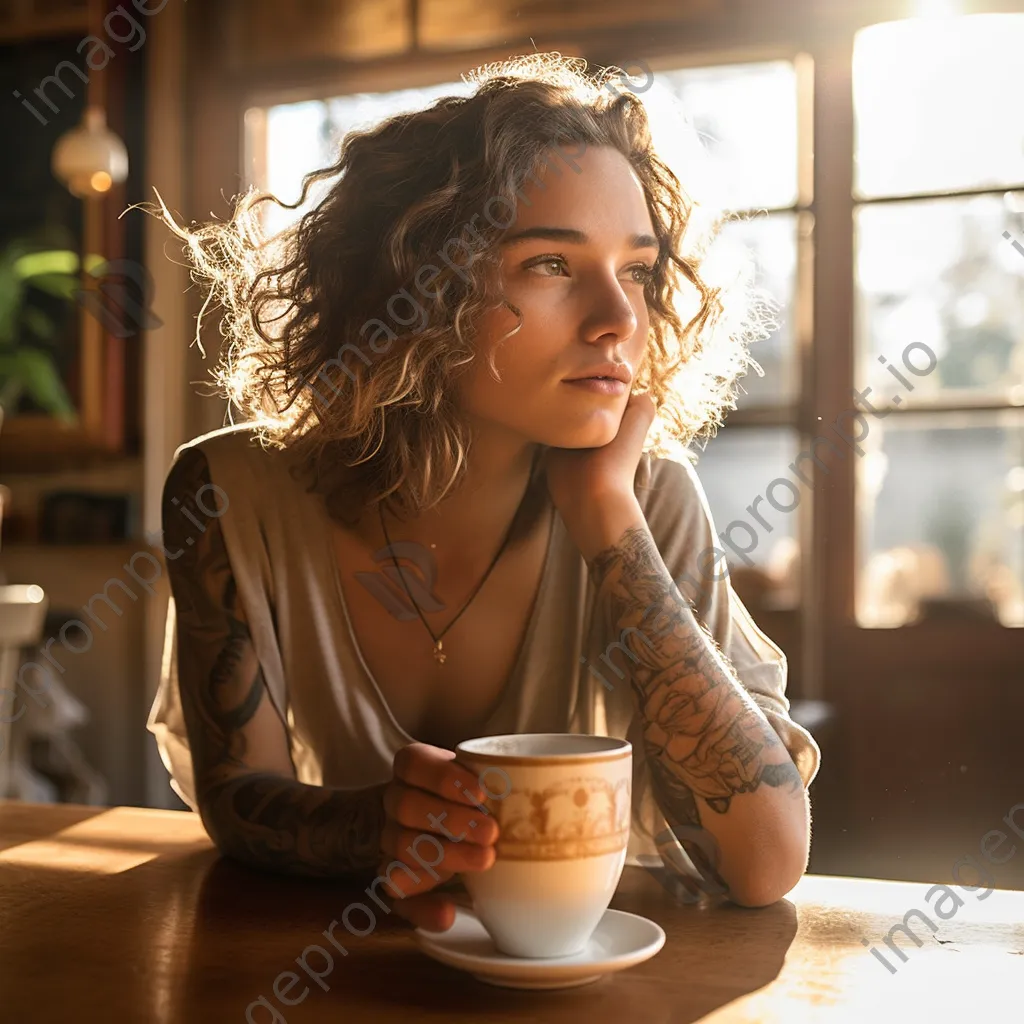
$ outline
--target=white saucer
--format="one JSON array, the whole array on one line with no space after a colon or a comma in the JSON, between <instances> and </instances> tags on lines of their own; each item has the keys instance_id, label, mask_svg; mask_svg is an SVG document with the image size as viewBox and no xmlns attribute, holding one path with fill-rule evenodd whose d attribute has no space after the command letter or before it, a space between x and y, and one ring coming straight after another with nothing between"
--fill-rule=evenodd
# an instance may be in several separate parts
<instances>
[{"instance_id":1,"label":"white saucer","mask_svg":"<svg viewBox=\"0 0 1024 1024\"><path fill-rule=\"evenodd\" d=\"M419 946L427 955L447 965L467 971L480 981L499 986L526 989L551 989L573 987L594 982L604 975L636 965L654 956L664 945L665 933L659 925L641 916L610 909L606 911L584 950L571 956L552 958L518 958L501 953L472 910L458 906L453 926L442 933L416 928L415 935Z\"/></svg>"}]
</instances>

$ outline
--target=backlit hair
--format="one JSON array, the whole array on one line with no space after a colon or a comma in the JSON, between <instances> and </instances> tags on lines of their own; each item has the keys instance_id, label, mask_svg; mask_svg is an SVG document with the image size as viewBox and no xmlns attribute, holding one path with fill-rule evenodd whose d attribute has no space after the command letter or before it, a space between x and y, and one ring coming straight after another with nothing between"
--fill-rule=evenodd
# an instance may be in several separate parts
<instances>
[{"instance_id":1,"label":"backlit hair","mask_svg":"<svg viewBox=\"0 0 1024 1024\"><path fill-rule=\"evenodd\" d=\"M253 188L237 201L231 220L187 228L177 224L161 202L162 217L185 243L194 279L208 288L203 310L219 306L224 343L213 378L220 390L254 425L263 444L293 449L335 517L352 523L362 508L386 497L399 510L428 510L455 487L464 471L471 437L454 398L453 378L476 356L474 327L483 312L500 304L497 243L511 224L526 181L542 186L538 174L572 173L574 156L593 146L611 146L626 157L642 184L661 254L645 291L650 317L648 352L633 387L650 393L659 409L647 443L651 455L684 452L696 438L712 436L734 403L738 378L753 364L748 345L768 333L770 308L739 278L714 286L702 276L704 253L720 221L687 190L655 142L648 110L617 68L588 73L585 61L546 52L486 65L466 76L474 91L467 97L451 96L344 136L336 164L305 176L301 198L291 206ZM259 204L270 201L291 209L304 205L310 188L332 181L326 195L293 226L268 238L261 225ZM682 121L672 126L674 137L695 131Z\"/></svg>"}]
</instances>

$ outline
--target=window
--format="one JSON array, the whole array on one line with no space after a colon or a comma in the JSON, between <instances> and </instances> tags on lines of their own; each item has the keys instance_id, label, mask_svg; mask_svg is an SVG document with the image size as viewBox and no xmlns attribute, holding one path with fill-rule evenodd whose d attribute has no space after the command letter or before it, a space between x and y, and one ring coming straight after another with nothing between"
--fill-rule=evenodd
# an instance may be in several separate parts
<instances>
[{"instance_id":1,"label":"window","mask_svg":"<svg viewBox=\"0 0 1024 1024\"><path fill-rule=\"evenodd\" d=\"M698 183L732 216L707 255L710 271L720 259L730 261L739 246L753 257L754 285L774 299L776 330L750 349L764 376L752 369L742 380L736 410L729 413L725 426L706 444L697 465L737 589L756 609L796 608L799 602L800 500L808 489L797 480L798 493L779 494L778 508L764 501L765 490L780 477L794 479L788 467L798 455L797 411L801 402L798 310L810 283L800 270L809 257L808 188L801 183L800 164L810 141L800 127L805 123L802 82L809 68L803 60L776 60L764 62L655 71L653 87L644 98L656 113L662 91L673 95L697 131L709 158L708 181Z\"/></svg>"},{"instance_id":2,"label":"window","mask_svg":"<svg viewBox=\"0 0 1024 1024\"><path fill-rule=\"evenodd\" d=\"M1024 15L986 14L947 19L911 20L871 26L857 34L854 51L856 304L855 311L855 383L876 413L857 474L857 620L861 626L898 626L928 618L977 617L1024 627L1024 109L1018 59L1024 48Z\"/></svg>"},{"instance_id":3,"label":"window","mask_svg":"<svg viewBox=\"0 0 1024 1024\"><path fill-rule=\"evenodd\" d=\"M245 166L249 184L270 192L283 202L292 203L299 199L304 175L336 163L342 138L353 129L368 128L393 115L424 106L444 95L467 95L471 90L465 82L457 81L427 87L376 93L358 93L325 99L250 108L245 113ZM260 209L265 230L271 234L284 229L303 215L331 186L326 180L311 192L305 205L295 210L282 209L274 204L261 204Z\"/></svg>"}]
</instances>

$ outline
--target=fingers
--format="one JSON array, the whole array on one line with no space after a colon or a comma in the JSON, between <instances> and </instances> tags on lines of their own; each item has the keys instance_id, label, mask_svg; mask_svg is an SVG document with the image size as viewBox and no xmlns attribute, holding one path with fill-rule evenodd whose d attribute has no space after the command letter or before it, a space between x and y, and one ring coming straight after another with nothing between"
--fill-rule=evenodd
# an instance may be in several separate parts
<instances>
[{"instance_id":1,"label":"fingers","mask_svg":"<svg viewBox=\"0 0 1024 1024\"><path fill-rule=\"evenodd\" d=\"M456 912L456 904L450 896L440 893L426 893L428 894L390 901L396 915L425 930L441 932L449 929L454 923Z\"/></svg>"},{"instance_id":2,"label":"fingers","mask_svg":"<svg viewBox=\"0 0 1024 1024\"><path fill-rule=\"evenodd\" d=\"M409 785L441 796L450 801L473 807L484 802L485 796L478 779L468 770L455 762L456 752L422 743L411 743L399 749L394 757L393 772L395 778Z\"/></svg>"},{"instance_id":3,"label":"fingers","mask_svg":"<svg viewBox=\"0 0 1024 1024\"><path fill-rule=\"evenodd\" d=\"M639 416L646 417L652 420L656 414L657 409L655 401L650 392L635 392L631 394L627 402L627 409Z\"/></svg>"},{"instance_id":4,"label":"fingers","mask_svg":"<svg viewBox=\"0 0 1024 1024\"><path fill-rule=\"evenodd\" d=\"M484 846L462 842L455 842L419 831L408 829L389 819L381 831L381 849L387 864L396 859L411 868L414 874L420 876L420 881L411 887L408 878L402 883L402 889L407 895L430 888L439 882L432 874L450 876L464 871L484 871L492 866L496 858L494 845ZM395 878L407 876L406 872L396 869Z\"/></svg>"},{"instance_id":5,"label":"fingers","mask_svg":"<svg viewBox=\"0 0 1024 1024\"><path fill-rule=\"evenodd\" d=\"M442 865L433 867L434 874L429 873L422 865L414 862L410 864L398 857L389 862L386 858L378 868L378 877L381 881L381 889L385 895L391 899L402 900L422 895L444 885L454 877L453 873L447 870Z\"/></svg>"},{"instance_id":6,"label":"fingers","mask_svg":"<svg viewBox=\"0 0 1024 1024\"><path fill-rule=\"evenodd\" d=\"M457 873L489 870L496 858L497 824L482 806L485 794L474 774L455 762L455 752L417 742L401 748L394 757L393 778L382 796L386 818L380 840L382 860L379 872L388 892L400 900L423 896L434 887L453 878ZM431 903L433 920L447 921L449 914L443 903ZM450 923L439 925L440 930L449 927Z\"/></svg>"},{"instance_id":7,"label":"fingers","mask_svg":"<svg viewBox=\"0 0 1024 1024\"><path fill-rule=\"evenodd\" d=\"M406 828L429 832L444 837L453 842L465 841L475 845L492 845L497 841L499 830L497 823L482 809L440 798L435 793L394 781L384 792L384 810L389 819Z\"/></svg>"},{"instance_id":8,"label":"fingers","mask_svg":"<svg viewBox=\"0 0 1024 1024\"><path fill-rule=\"evenodd\" d=\"M648 392L632 394L627 402L619 430L620 436L624 433L633 441L642 445L651 426L656 416L656 404Z\"/></svg>"}]
</instances>

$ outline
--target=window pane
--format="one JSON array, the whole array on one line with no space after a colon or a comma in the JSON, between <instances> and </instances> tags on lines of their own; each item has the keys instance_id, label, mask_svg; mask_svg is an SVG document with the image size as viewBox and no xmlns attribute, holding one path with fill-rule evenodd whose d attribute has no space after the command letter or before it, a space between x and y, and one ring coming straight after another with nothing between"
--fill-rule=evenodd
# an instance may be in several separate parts
<instances>
[{"instance_id":1,"label":"window pane","mask_svg":"<svg viewBox=\"0 0 1024 1024\"><path fill-rule=\"evenodd\" d=\"M857 212L858 338L857 386L870 385L872 406L909 405L916 399L995 397L1013 404L1024 404L1024 254L1013 243L1024 249L1024 192L959 199L928 200L863 207ZM912 391L894 375L898 372L914 387Z\"/></svg>"},{"instance_id":2,"label":"window pane","mask_svg":"<svg viewBox=\"0 0 1024 1024\"><path fill-rule=\"evenodd\" d=\"M775 305L772 317L777 325L768 338L751 344L751 354L765 373L760 377L753 368L742 379L736 408L776 406L794 403L798 390L798 376L793 326L795 311L797 256L797 219L795 214L778 213L728 223L713 244L707 256L707 270L718 279L718 260L732 267L735 260L752 260L755 287L766 292Z\"/></svg>"},{"instance_id":3,"label":"window pane","mask_svg":"<svg viewBox=\"0 0 1024 1024\"><path fill-rule=\"evenodd\" d=\"M641 96L656 113L660 99L667 93L681 101L684 113L698 131L721 180L723 204L733 211L792 206L797 199L797 89L795 67L788 61L758 63L654 72L654 85Z\"/></svg>"},{"instance_id":4,"label":"window pane","mask_svg":"<svg viewBox=\"0 0 1024 1024\"><path fill-rule=\"evenodd\" d=\"M705 490L720 542L735 581L746 576L766 592L765 607L793 607L799 602L799 506L808 489L788 467L797 457L798 434L789 427L751 428L725 427L708 443L697 464L697 472Z\"/></svg>"},{"instance_id":5,"label":"window pane","mask_svg":"<svg viewBox=\"0 0 1024 1024\"><path fill-rule=\"evenodd\" d=\"M285 202L294 202L300 197L302 177L311 171L329 166L336 161L341 140L350 130L368 128L393 115L422 107L445 95L467 95L472 89L467 83L460 81L419 88L372 94L360 93L326 99L277 105L249 112L246 117L247 151L252 154L248 171L253 184L272 193ZM298 220L330 186L329 180L311 194L304 207L293 211L266 204L260 207L266 231L273 233ZM264 130L256 130L262 122Z\"/></svg>"},{"instance_id":6,"label":"window pane","mask_svg":"<svg viewBox=\"0 0 1024 1024\"><path fill-rule=\"evenodd\" d=\"M1024 184L1024 88L1021 77L1021 56L1024 52L1024 14L984 14L953 18L913 19L872 26L857 34L854 53L853 82L857 138L855 188L867 196Z\"/></svg>"},{"instance_id":7,"label":"window pane","mask_svg":"<svg viewBox=\"0 0 1024 1024\"><path fill-rule=\"evenodd\" d=\"M858 516L859 538L858 621L863 626L897 626L923 618L979 617L1024 627L1024 415L1012 410L998 413L895 415L873 424L865 454L858 464Z\"/></svg>"}]
</instances>

